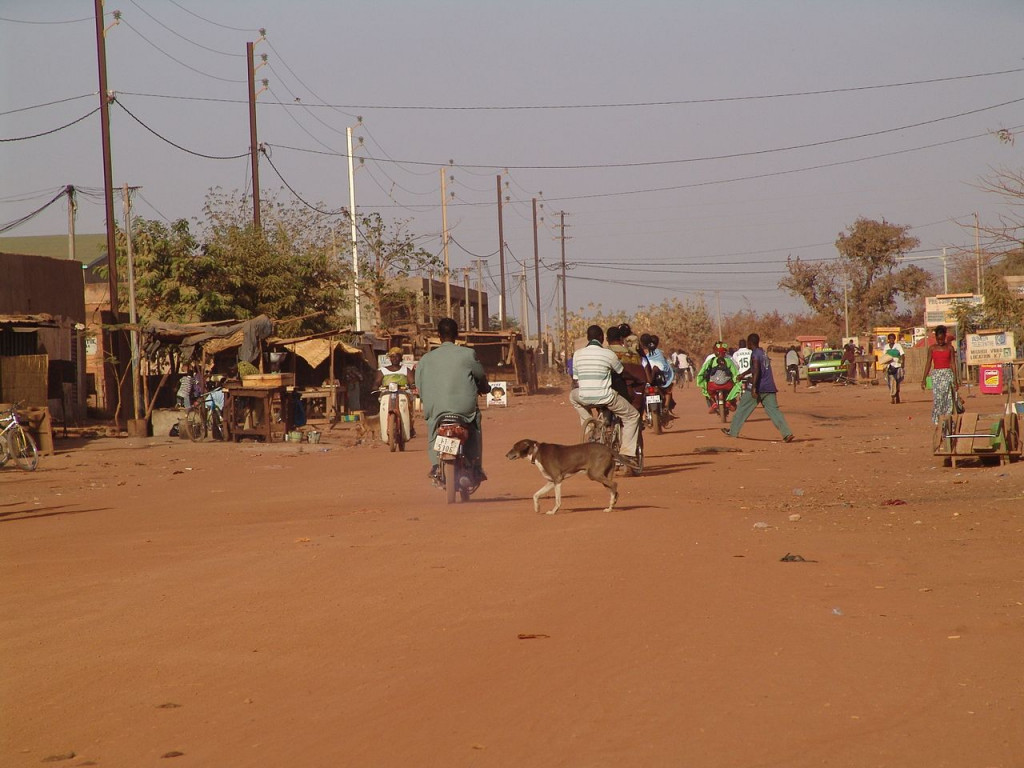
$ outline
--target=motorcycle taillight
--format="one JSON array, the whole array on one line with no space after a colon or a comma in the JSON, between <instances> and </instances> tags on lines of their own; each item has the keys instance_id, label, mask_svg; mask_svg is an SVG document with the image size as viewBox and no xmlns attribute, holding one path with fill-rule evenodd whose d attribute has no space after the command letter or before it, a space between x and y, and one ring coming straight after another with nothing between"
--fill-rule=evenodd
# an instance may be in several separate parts
<instances>
[{"instance_id":1,"label":"motorcycle taillight","mask_svg":"<svg viewBox=\"0 0 1024 768\"><path fill-rule=\"evenodd\" d=\"M645 386L645 394L658 394L659 390L656 386L649 384Z\"/></svg>"},{"instance_id":2,"label":"motorcycle taillight","mask_svg":"<svg viewBox=\"0 0 1024 768\"><path fill-rule=\"evenodd\" d=\"M464 441L468 439L469 435L468 429L464 425L452 423L443 424L438 427L438 434L442 436L458 439Z\"/></svg>"}]
</instances>

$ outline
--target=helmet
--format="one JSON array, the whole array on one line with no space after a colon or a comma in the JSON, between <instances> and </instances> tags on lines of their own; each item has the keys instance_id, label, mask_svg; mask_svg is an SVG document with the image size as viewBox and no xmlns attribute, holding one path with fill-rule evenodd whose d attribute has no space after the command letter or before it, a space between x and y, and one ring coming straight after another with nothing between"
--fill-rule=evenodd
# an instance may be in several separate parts
<instances>
[{"instance_id":1,"label":"helmet","mask_svg":"<svg viewBox=\"0 0 1024 768\"><path fill-rule=\"evenodd\" d=\"M720 351L724 353L728 351L728 348L724 341L720 340L714 344L714 350L716 353Z\"/></svg>"}]
</instances>

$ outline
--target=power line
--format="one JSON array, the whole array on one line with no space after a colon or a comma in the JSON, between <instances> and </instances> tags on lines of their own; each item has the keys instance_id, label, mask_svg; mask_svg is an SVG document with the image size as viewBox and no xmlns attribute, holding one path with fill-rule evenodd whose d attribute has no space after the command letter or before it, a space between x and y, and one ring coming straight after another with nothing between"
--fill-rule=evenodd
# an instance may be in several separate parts
<instances>
[{"instance_id":1,"label":"power line","mask_svg":"<svg viewBox=\"0 0 1024 768\"><path fill-rule=\"evenodd\" d=\"M209 78L224 82L233 83L246 83L246 80L240 79L226 78L211 74L190 65L182 61L158 46L133 26L122 16L120 21L145 41L145 42L171 60L191 71Z\"/></svg>"},{"instance_id":2,"label":"power line","mask_svg":"<svg viewBox=\"0 0 1024 768\"><path fill-rule=\"evenodd\" d=\"M74 120L56 128L42 132L26 136L6 138L0 138L0 142L6 143L9 142L15 142L33 139L53 134L72 126L88 118L100 110L99 106L89 112Z\"/></svg>"},{"instance_id":3,"label":"power line","mask_svg":"<svg viewBox=\"0 0 1024 768\"><path fill-rule=\"evenodd\" d=\"M38 25L55 25L77 23L87 21L93 21L95 17L87 17L75 19L46 21L34 20L28 20L14 19L6 17L0 17L0 21L14 23ZM103 16L111 15L109 12Z\"/></svg>"},{"instance_id":4,"label":"power line","mask_svg":"<svg viewBox=\"0 0 1024 768\"><path fill-rule=\"evenodd\" d=\"M745 152L663 160L590 164L550 165L506 165L484 164L459 164L464 168L481 168L527 170L578 170L628 168L673 165L741 158L812 148L878 136L921 127L973 115L1003 107L1024 102L1023 97L1000 103L937 118L875 131L802 144L756 150ZM450 164L433 161L402 160L403 163L436 167L445 167ZM295 147L282 146L282 148L298 151L313 151ZM366 158L379 162L386 162L378 158ZM560 200L575 198L550 198ZM978 134L967 138L978 138ZM927 147L938 146L942 144L934 144Z\"/></svg>"},{"instance_id":5,"label":"power line","mask_svg":"<svg viewBox=\"0 0 1024 768\"><path fill-rule=\"evenodd\" d=\"M334 211L323 210L305 200L291 185L284 177L273 162L268 152L261 146L260 151L279 179L297 200L305 206L318 213L329 216L342 215L345 211L344 207Z\"/></svg>"},{"instance_id":6,"label":"power line","mask_svg":"<svg viewBox=\"0 0 1024 768\"><path fill-rule=\"evenodd\" d=\"M245 58L245 54L222 51L199 43L178 32L154 16L144 8L135 0L128 0L140 11L151 19L157 24L172 34L185 41L199 48L219 55L232 57Z\"/></svg>"},{"instance_id":7,"label":"power line","mask_svg":"<svg viewBox=\"0 0 1024 768\"><path fill-rule=\"evenodd\" d=\"M46 203L35 210L19 218L0 227L0 233L6 232L19 226L27 222L45 210L56 202L66 194L66 191L63 189Z\"/></svg>"},{"instance_id":8,"label":"power line","mask_svg":"<svg viewBox=\"0 0 1024 768\"><path fill-rule=\"evenodd\" d=\"M257 29L243 28L231 26L210 20L186 8L174 0L168 0L175 6L189 14L209 24L225 29L242 32L258 32L261 31Z\"/></svg>"},{"instance_id":9,"label":"power line","mask_svg":"<svg viewBox=\"0 0 1024 768\"><path fill-rule=\"evenodd\" d=\"M0 113L0 117L44 107L70 102L84 98L95 97L97 93L89 93L47 102L6 111Z\"/></svg>"},{"instance_id":10,"label":"power line","mask_svg":"<svg viewBox=\"0 0 1024 768\"><path fill-rule=\"evenodd\" d=\"M248 156L248 152L238 154L229 156L222 156L212 155L191 150L165 137L149 126L128 109L121 101L115 98L114 102L136 122L149 132L164 142L180 150L192 155L206 159L217 160L231 160L240 159Z\"/></svg>"}]
</instances>

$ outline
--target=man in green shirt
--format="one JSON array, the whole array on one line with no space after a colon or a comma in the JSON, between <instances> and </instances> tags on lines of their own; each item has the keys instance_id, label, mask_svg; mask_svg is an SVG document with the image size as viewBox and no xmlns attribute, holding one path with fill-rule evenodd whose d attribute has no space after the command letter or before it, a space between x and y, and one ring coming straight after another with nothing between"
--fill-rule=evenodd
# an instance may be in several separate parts
<instances>
[{"instance_id":1,"label":"man in green shirt","mask_svg":"<svg viewBox=\"0 0 1024 768\"><path fill-rule=\"evenodd\" d=\"M471 421L474 427L465 449L466 456L471 465L476 465L480 481L486 479L482 466L482 421L477 402L478 395L489 393L490 387L482 365L473 349L455 344L459 329L454 319L442 318L437 325L441 345L425 354L416 367L416 379L425 417L429 427L428 455L431 462L431 478L436 474L438 461L434 445L439 419L443 414L458 414Z\"/></svg>"}]
</instances>

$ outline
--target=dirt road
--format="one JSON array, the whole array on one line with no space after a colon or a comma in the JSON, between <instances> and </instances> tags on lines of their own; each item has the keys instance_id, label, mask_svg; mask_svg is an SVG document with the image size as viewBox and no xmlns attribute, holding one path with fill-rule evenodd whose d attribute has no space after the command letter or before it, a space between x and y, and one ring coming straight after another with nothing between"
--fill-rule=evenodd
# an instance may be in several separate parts
<instances>
[{"instance_id":1,"label":"dirt road","mask_svg":"<svg viewBox=\"0 0 1024 768\"><path fill-rule=\"evenodd\" d=\"M725 437L692 388L679 393L681 418L662 436L647 435L648 470L642 478L621 478L619 507L607 514L604 488L580 477L568 481L559 515L535 515L529 498L543 484L534 466L502 458L518 438L577 443L578 425L563 392L517 399L485 416L488 481L469 504L450 506L429 483L422 435L401 455L376 445L354 445L353 429L326 434L321 446L195 444L169 438L96 440L43 460L37 473L0 470L0 765L270 767L644 766L862 766L1014 768L1024 765L1024 568L1024 465L943 469L930 451L929 396L908 385L906 404L892 407L884 387L822 387L778 396L798 440L785 445L760 409L735 442Z\"/></svg>"}]
</instances>

